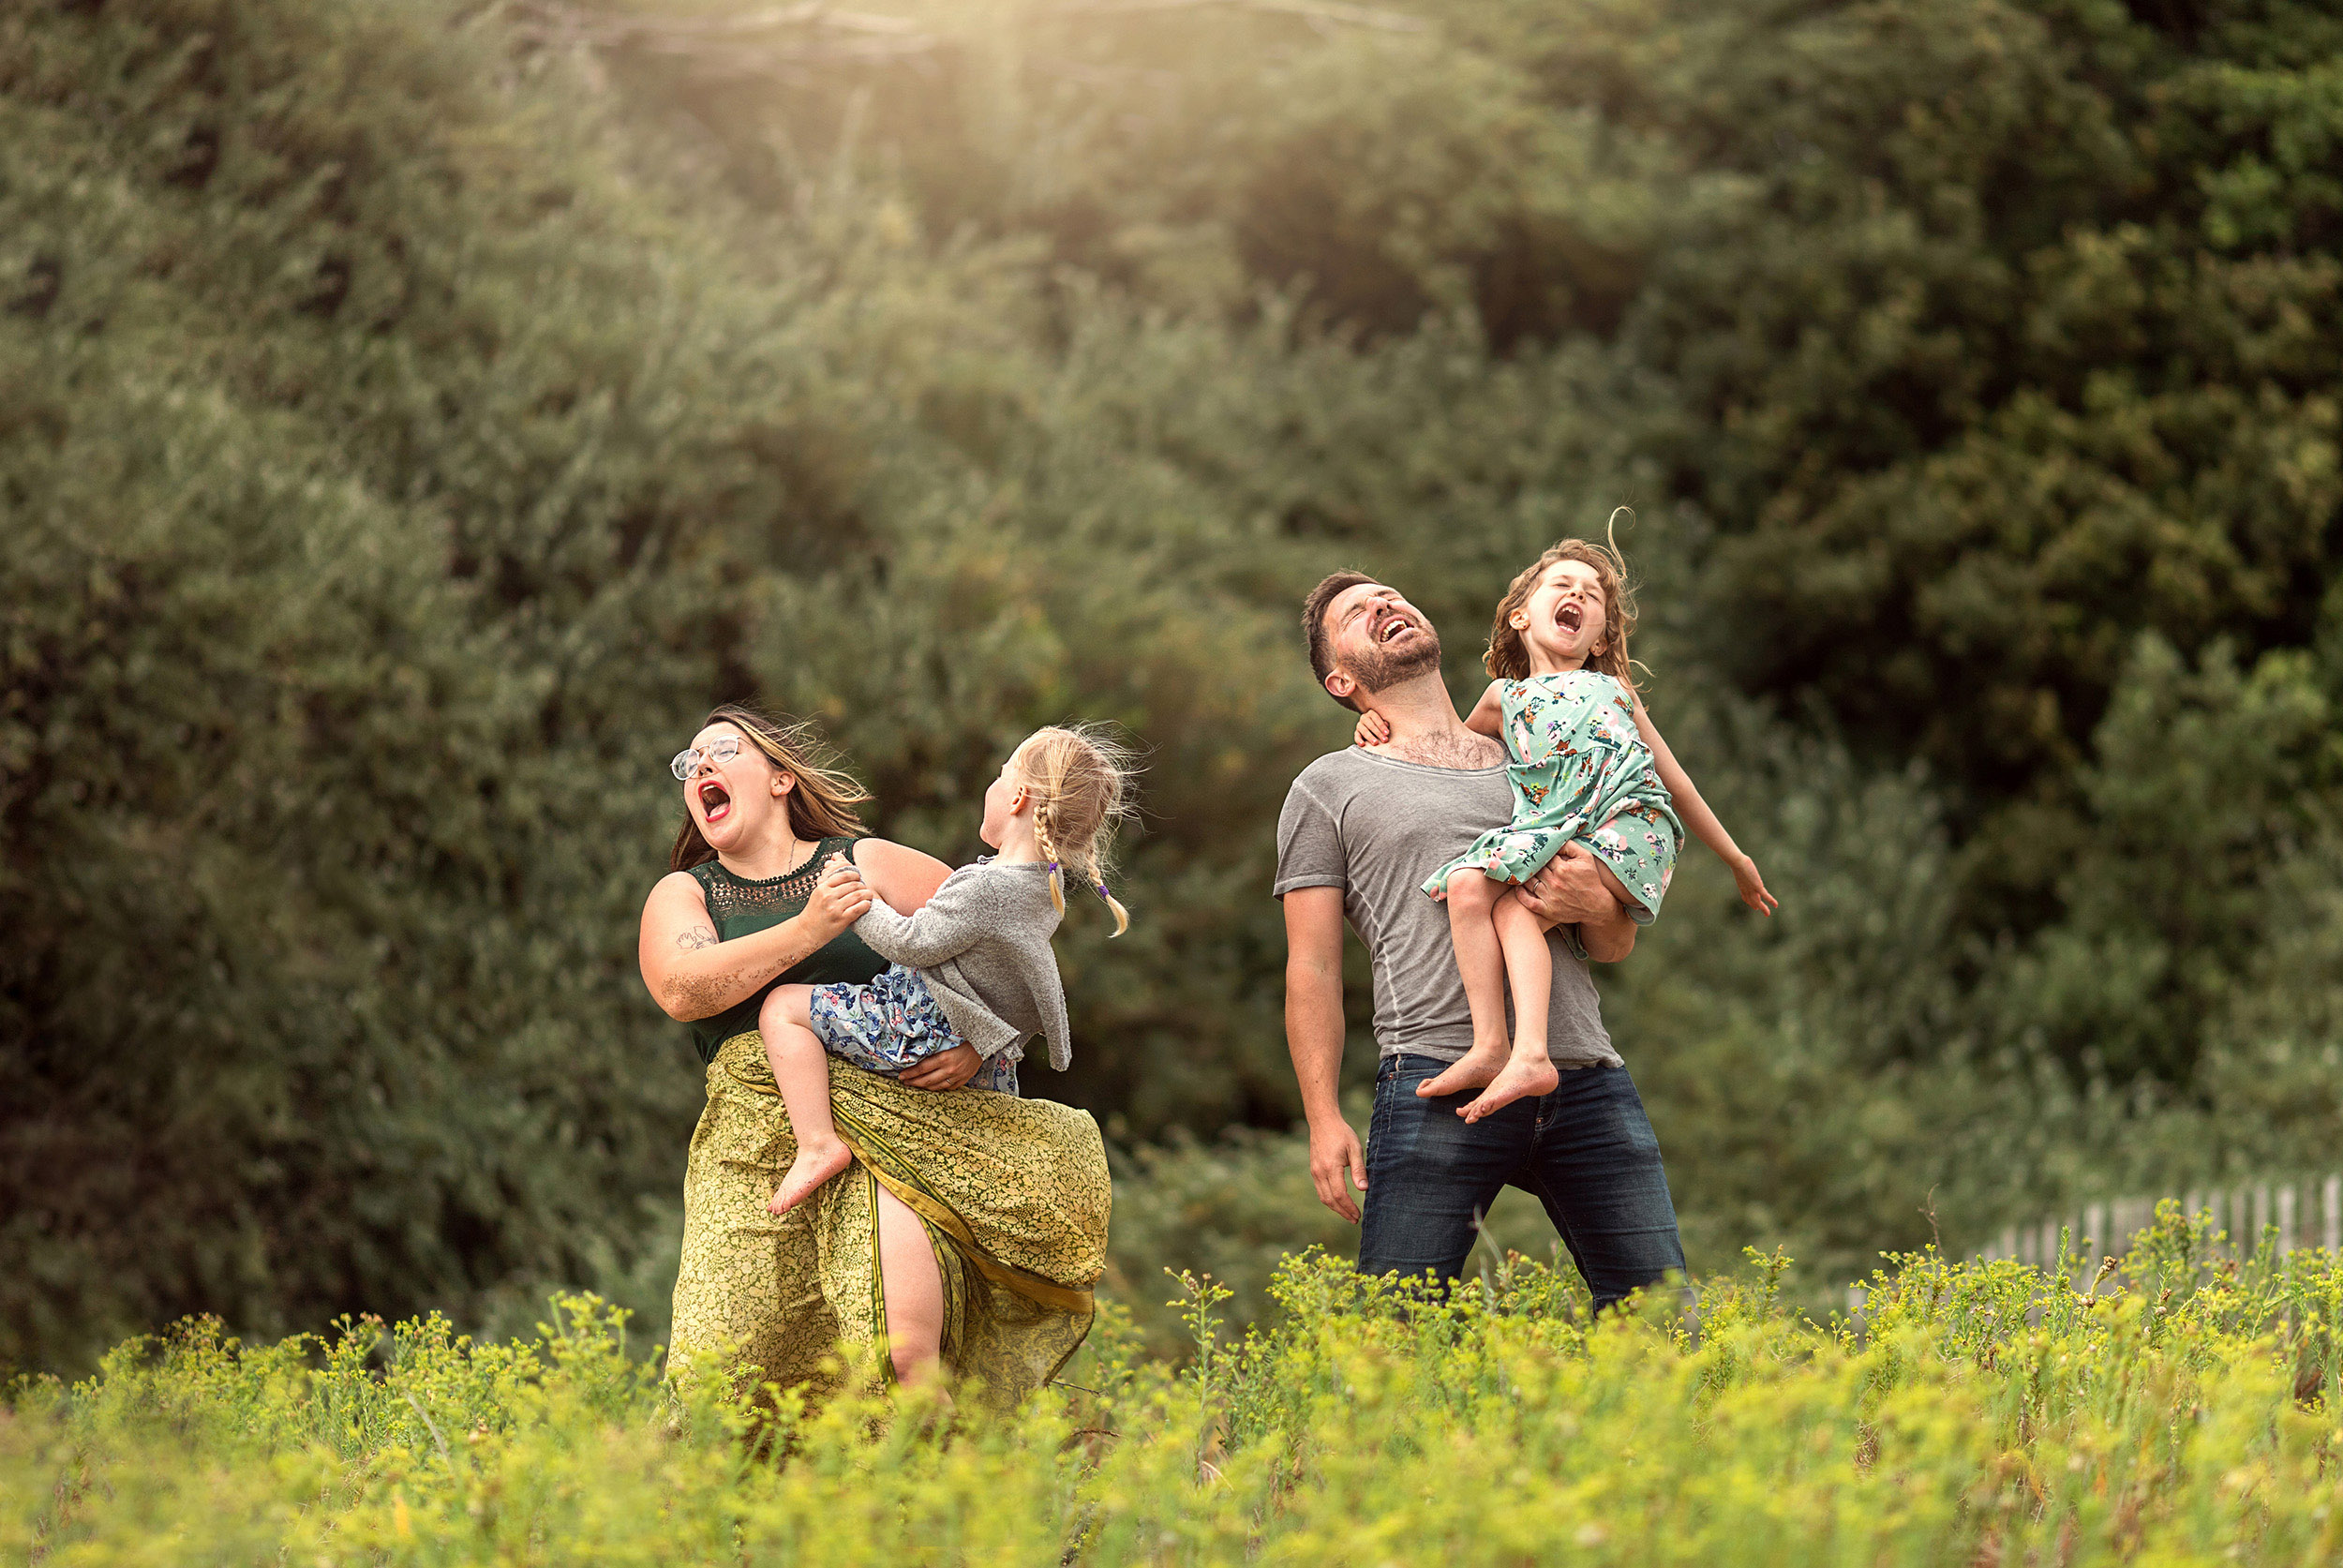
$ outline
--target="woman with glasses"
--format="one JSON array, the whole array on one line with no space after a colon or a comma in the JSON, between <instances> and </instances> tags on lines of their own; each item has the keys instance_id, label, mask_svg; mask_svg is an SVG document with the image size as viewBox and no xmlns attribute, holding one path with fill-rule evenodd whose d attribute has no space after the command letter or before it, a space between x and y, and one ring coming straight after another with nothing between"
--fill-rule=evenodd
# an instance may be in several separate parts
<instances>
[{"instance_id":1,"label":"woman with glasses","mask_svg":"<svg viewBox=\"0 0 2343 1568\"><path fill-rule=\"evenodd\" d=\"M761 999L777 984L868 983L888 966L850 928L876 895L903 914L922 906L949 871L933 857L863 833L855 807L870 797L829 758L811 729L725 705L670 762L687 810L664 876L642 914L638 960L645 983L668 1016L688 1023L707 1072L709 1100L691 1144L669 1366L680 1373L706 1351L728 1352L736 1368L784 1388L817 1381L823 1358L841 1339L866 1344L888 1332L941 1344L950 1369L980 1380L991 1403L1007 1406L1046 1381L1088 1332L1092 1283L1103 1268L1109 1180L1097 1127L1086 1113L1052 1102L962 1089L983 1064L970 1046L943 1052L891 1078L830 1060L832 1111L857 1161L812 1200L776 1219L764 1206L797 1151L756 1026ZM841 852L861 874L822 871Z\"/></svg>"}]
</instances>

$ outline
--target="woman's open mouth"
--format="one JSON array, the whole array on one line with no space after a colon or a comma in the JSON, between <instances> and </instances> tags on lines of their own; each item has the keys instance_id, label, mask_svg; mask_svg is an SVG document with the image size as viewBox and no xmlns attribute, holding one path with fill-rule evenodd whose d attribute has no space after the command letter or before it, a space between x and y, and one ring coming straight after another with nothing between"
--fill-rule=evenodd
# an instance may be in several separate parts
<instances>
[{"instance_id":1,"label":"woman's open mouth","mask_svg":"<svg viewBox=\"0 0 2343 1568\"><path fill-rule=\"evenodd\" d=\"M730 807L729 793L721 782L714 780L704 781L698 787L697 794L704 819L711 825L728 816Z\"/></svg>"}]
</instances>

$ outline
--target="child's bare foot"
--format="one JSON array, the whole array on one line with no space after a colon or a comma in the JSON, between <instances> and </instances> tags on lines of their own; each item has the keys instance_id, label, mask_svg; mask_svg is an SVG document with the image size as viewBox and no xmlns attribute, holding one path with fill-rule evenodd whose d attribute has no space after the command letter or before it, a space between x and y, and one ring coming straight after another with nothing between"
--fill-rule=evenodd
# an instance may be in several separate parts
<instances>
[{"instance_id":1,"label":"child's bare foot","mask_svg":"<svg viewBox=\"0 0 2343 1568\"><path fill-rule=\"evenodd\" d=\"M1479 1098L1457 1112L1470 1123L1476 1122L1519 1098L1538 1097L1552 1092L1559 1084L1559 1071L1546 1057L1515 1057L1508 1061Z\"/></svg>"},{"instance_id":2,"label":"child's bare foot","mask_svg":"<svg viewBox=\"0 0 2343 1568\"><path fill-rule=\"evenodd\" d=\"M853 1158L850 1150L842 1141L816 1147L801 1146L777 1190L766 1206L775 1216L784 1214L810 1197L822 1185L843 1171Z\"/></svg>"},{"instance_id":3,"label":"child's bare foot","mask_svg":"<svg viewBox=\"0 0 2343 1568\"><path fill-rule=\"evenodd\" d=\"M1511 1049L1502 1039L1486 1044L1476 1042L1466 1054L1436 1076L1418 1085L1414 1093L1421 1098L1430 1098L1459 1093L1488 1084L1496 1079L1509 1058Z\"/></svg>"}]
</instances>

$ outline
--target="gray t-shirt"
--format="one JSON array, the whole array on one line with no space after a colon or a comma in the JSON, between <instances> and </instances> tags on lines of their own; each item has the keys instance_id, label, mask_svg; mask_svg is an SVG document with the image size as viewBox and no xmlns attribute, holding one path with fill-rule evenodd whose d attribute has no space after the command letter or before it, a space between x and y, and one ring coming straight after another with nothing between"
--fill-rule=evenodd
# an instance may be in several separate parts
<instances>
[{"instance_id":1,"label":"gray t-shirt","mask_svg":"<svg viewBox=\"0 0 2343 1568\"><path fill-rule=\"evenodd\" d=\"M1370 950L1373 978L1373 1030L1381 1056L1411 1052L1449 1062L1463 1055L1472 1041L1470 1015L1452 944L1447 907L1421 890L1423 881L1487 830L1506 825L1513 802L1504 767L1465 770L1431 768L1352 748L1316 760L1295 779L1278 822L1276 896L1310 886L1342 888L1346 918ZM1601 1020L1598 998L1588 966L1562 928L1547 936L1554 957L1548 1035L1549 1055L1558 1067L1621 1066Z\"/></svg>"}]
</instances>

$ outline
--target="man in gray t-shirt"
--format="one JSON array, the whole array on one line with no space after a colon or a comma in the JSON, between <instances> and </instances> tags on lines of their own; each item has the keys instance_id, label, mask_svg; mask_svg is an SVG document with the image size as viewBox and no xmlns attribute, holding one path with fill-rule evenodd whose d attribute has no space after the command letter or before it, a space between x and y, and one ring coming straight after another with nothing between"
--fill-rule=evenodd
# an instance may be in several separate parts
<instances>
[{"instance_id":1,"label":"man in gray t-shirt","mask_svg":"<svg viewBox=\"0 0 2343 1568\"><path fill-rule=\"evenodd\" d=\"M1413 1053L1451 1063L1464 1055L1473 1038L1464 988L1452 945L1449 910L1420 891L1425 874L1464 853L1482 832L1506 825L1513 802L1500 747L1497 766L1470 769L1435 768L1358 746L1319 758L1295 779L1280 814L1276 895L1282 898L1299 888L1342 889L1342 914L1368 948L1373 966L1373 1031L1382 1057ZM1549 1055L1558 1068L1621 1067L1604 1027L1586 959L1565 924L1548 933L1555 959L1548 1026Z\"/></svg>"},{"instance_id":2,"label":"man in gray t-shirt","mask_svg":"<svg viewBox=\"0 0 2343 1568\"><path fill-rule=\"evenodd\" d=\"M1463 727L1440 676L1438 634L1397 592L1358 573L1336 573L1311 592L1303 619L1314 673L1344 707L1379 712L1390 726L1390 740L1318 758L1294 781L1280 816L1275 893L1283 902L1289 947L1287 1031L1310 1130L1312 1173L1322 1202L1359 1222L1350 1186L1366 1192L1359 1266L1363 1273L1455 1277L1475 1241L1480 1216L1507 1184L1538 1195L1602 1307L1684 1265L1657 1142L1631 1080L1604 1026L1587 960L1617 962L1632 951L1637 928L1612 898L1591 858L1573 844L1521 891L1525 902L1549 922L1555 960L1547 1038L1560 1084L1468 1125L1456 1113L1477 1091L1427 1098L1415 1091L1471 1045L1471 1027L1445 907L1420 891L1425 877L1511 816L1502 745ZM1338 1108L1338 1081L1344 1037L1340 951L1347 923L1370 951L1379 1063L1373 1124L1365 1152Z\"/></svg>"}]
</instances>

